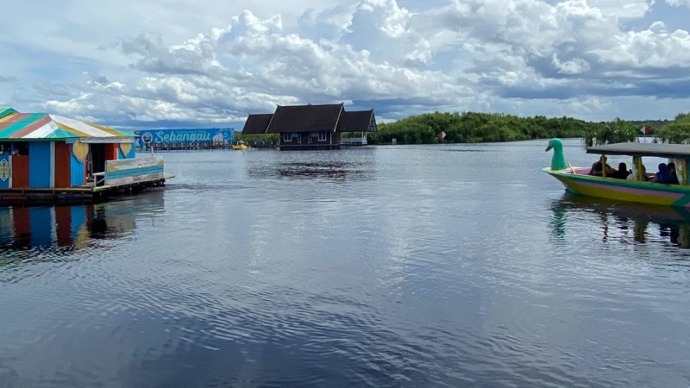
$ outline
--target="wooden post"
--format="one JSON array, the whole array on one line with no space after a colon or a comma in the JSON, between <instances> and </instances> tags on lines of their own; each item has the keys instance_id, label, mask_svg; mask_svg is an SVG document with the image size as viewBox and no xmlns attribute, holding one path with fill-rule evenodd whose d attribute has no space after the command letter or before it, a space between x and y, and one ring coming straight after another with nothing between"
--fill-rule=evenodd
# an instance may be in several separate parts
<instances>
[{"instance_id":1,"label":"wooden post","mask_svg":"<svg viewBox=\"0 0 690 388\"><path fill-rule=\"evenodd\" d=\"M646 180L644 174L646 173L643 171L643 167L642 158L639 156L633 156L633 163L635 167L636 173L637 176L635 177L637 181L644 181Z\"/></svg>"}]
</instances>

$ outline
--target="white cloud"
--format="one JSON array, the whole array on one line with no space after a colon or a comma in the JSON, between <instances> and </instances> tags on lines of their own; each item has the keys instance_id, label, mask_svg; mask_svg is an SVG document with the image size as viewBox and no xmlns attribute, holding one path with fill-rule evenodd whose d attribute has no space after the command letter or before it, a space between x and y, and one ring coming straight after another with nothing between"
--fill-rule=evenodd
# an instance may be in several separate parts
<instances>
[{"instance_id":1,"label":"white cloud","mask_svg":"<svg viewBox=\"0 0 690 388\"><path fill-rule=\"evenodd\" d=\"M593 0L566 0L553 4L537 0L452 0L437 2L408 1L410 10L394 0L330 1L300 1L288 3L210 0L203 6L178 0L158 0L143 3L127 0L106 7L67 1L53 13L38 10L32 0L9 4L9 11L25 16L22 24L34 29L37 35L17 34L17 19L0 26L0 55L11 60L0 61L0 103L22 110L42 110L100 121L119 126L153 125L158 122L201 125L242 122L248 113L271 112L277 104L317 103L346 101L377 108L377 118L390 119L436 110L501 112L521 115L572 116L586 119L653 118L669 107L686 107L690 93L690 36L685 29L670 29L663 17L639 26L652 12L657 17L660 9L651 1ZM631 105L648 108L625 111ZM645 102L633 105L631 99Z\"/></svg>"},{"instance_id":2,"label":"white cloud","mask_svg":"<svg viewBox=\"0 0 690 388\"><path fill-rule=\"evenodd\" d=\"M672 6L681 7L686 7L690 8L690 0L666 0L666 4L667 3Z\"/></svg>"}]
</instances>

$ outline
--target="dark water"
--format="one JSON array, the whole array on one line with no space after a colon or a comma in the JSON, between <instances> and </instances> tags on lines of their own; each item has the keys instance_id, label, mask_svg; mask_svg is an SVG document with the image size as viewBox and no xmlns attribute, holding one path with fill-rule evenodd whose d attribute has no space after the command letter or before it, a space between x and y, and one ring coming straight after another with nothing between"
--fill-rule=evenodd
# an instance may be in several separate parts
<instances>
[{"instance_id":1,"label":"dark water","mask_svg":"<svg viewBox=\"0 0 690 388\"><path fill-rule=\"evenodd\" d=\"M546 140L510 144L374 147L331 152L207 151L163 154L167 172L177 175L164 190L96 206L0 208L0 386L20 387L323 386L636 386L677 387L690 385L690 215L667 208L633 206L566 196L560 183L539 170L549 164L551 153L545 153ZM574 166L592 164L577 141L566 142L566 157Z\"/></svg>"}]
</instances>

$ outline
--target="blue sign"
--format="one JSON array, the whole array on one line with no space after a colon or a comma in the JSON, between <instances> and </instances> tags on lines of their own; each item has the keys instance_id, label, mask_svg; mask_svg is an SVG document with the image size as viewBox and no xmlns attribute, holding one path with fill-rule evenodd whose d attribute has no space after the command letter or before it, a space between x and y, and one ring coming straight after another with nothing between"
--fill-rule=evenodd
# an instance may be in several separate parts
<instances>
[{"instance_id":1,"label":"blue sign","mask_svg":"<svg viewBox=\"0 0 690 388\"><path fill-rule=\"evenodd\" d=\"M208 128L204 129L171 129L149 130L134 131L135 137L141 146L145 146L147 143L156 144L191 143L231 143L234 137L233 132L233 128Z\"/></svg>"}]
</instances>

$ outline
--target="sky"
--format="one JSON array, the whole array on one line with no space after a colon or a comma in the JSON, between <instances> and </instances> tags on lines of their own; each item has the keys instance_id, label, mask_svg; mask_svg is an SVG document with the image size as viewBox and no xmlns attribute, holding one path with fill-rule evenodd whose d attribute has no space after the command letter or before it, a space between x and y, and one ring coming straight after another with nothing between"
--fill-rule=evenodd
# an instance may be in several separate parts
<instances>
[{"instance_id":1,"label":"sky","mask_svg":"<svg viewBox=\"0 0 690 388\"><path fill-rule=\"evenodd\" d=\"M345 110L373 109L378 122L385 122L430 112L477 112L510 114L520 116L572 117L589 121L672 119L678 114L690 112L690 0L288 0L149 0L89 1L63 0L23 0L4 3L0 29L0 104L24 112L46 112L125 129L231 127L240 131L248 114L273 112L277 105L345 103Z\"/></svg>"}]
</instances>

